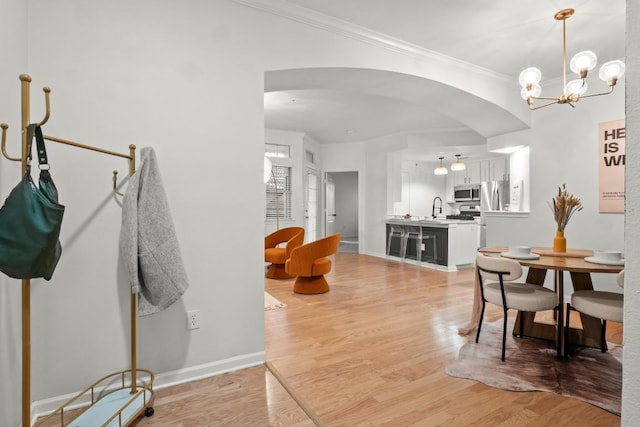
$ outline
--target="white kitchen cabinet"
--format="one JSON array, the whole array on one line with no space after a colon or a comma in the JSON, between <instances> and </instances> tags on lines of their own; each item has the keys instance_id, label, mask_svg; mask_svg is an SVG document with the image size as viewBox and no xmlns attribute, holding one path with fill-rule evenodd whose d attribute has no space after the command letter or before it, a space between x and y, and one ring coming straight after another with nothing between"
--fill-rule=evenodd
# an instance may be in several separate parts
<instances>
[{"instance_id":1,"label":"white kitchen cabinet","mask_svg":"<svg viewBox=\"0 0 640 427\"><path fill-rule=\"evenodd\" d=\"M451 171L450 170L449 175L451 175L453 179L454 186L466 184L467 177L467 173L466 170L462 170L464 171Z\"/></svg>"},{"instance_id":2,"label":"white kitchen cabinet","mask_svg":"<svg viewBox=\"0 0 640 427\"><path fill-rule=\"evenodd\" d=\"M490 160L490 175L489 180L500 181L509 180L509 161L508 157L502 157L500 158L495 158Z\"/></svg>"},{"instance_id":3,"label":"white kitchen cabinet","mask_svg":"<svg viewBox=\"0 0 640 427\"><path fill-rule=\"evenodd\" d=\"M466 169L462 171L450 171L449 173L452 177L453 182L454 186L457 185L474 184L478 184L482 181L481 174L481 161L475 161L473 162L465 162Z\"/></svg>"},{"instance_id":4,"label":"white kitchen cabinet","mask_svg":"<svg viewBox=\"0 0 640 427\"><path fill-rule=\"evenodd\" d=\"M468 184L479 184L481 181L481 162L478 161L474 162L469 162L466 167L467 173Z\"/></svg>"},{"instance_id":5,"label":"white kitchen cabinet","mask_svg":"<svg viewBox=\"0 0 640 427\"><path fill-rule=\"evenodd\" d=\"M492 181L490 170L491 170L491 164L490 160L482 160L480 163L480 182Z\"/></svg>"},{"instance_id":6,"label":"white kitchen cabinet","mask_svg":"<svg viewBox=\"0 0 640 427\"><path fill-rule=\"evenodd\" d=\"M469 221L470 222L453 224L449 225L448 244L448 263L450 267L454 268L458 266L473 264L477 253L478 237L478 230L479 224L475 222Z\"/></svg>"}]
</instances>

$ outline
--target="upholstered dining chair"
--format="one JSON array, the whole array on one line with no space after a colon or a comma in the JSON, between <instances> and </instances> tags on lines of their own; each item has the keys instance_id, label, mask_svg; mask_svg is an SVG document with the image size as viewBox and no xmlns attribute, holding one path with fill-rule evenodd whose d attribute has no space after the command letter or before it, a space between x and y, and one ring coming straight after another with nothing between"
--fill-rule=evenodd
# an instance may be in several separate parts
<instances>
[{"instance_id":1,"label":"upholstered dining chair","mask_svg":"<svg viewBox=\"0 0 640 427\"><path fill-rule=\"evenodd\" d=\"M519 262L515 260L497 256L488 256L478 252L476 259L476 266L482 303L482 307L476 337L476 344L479 340L486 302L502 307L503 312L502 354L501 359L505 362L506 336L508 313L508 309L530 312L553 310L557 308L557 297L555 292L542 286L526 283L516 282L522 275L522 268ZM522 326L519 335L523 336Z\"/></svg>"},{"instance_id":2,"label":"upholstered dining chair","mask_svg":"<svg viewBox=\"0 0 640 427\"><path fill-rule=\"evenodd\" d=\"M286 262L286 270L289 275L297 276L293 289L295 293L306 294L317 294L324 293L329 291L329 285L324 275L331 271L332 263L329 256L335 254L339 248L341 233L337 233L303 245L293 250L290 257Z\"/></svg>"},{"instance_id":3,"label":"upholstered dining chair","mask_svg":"<svg viewBox=\"0 0 640 427\"><path fill-rule=\"evenodd\" d=\"M573 292L567 311L565 332L567 332L565 342L568 343L570 314L572 310L600 319L601 323L601 351L605 354L608 350L606 338L606 329L607 321L623 323L623 305L624 293L593 290L579 290ZM624 288L624 269L617 275L616 280L618 286Z\"/></svg>"},{"instance_id":4,"label":"upholstered dining chair","mask_svg":"<svg viewBox=\"0 0 640 427\"><path fill-rule=\"evenodd\" d=\"M286 273L285 264L294 249L302 245L304 240L304 228L300 227L288 227L276 231L265 237L265 262L270 263L269 269L266 274L266 278L279 279L287 279L293 277Z\"/></svg>"}]
</instances>

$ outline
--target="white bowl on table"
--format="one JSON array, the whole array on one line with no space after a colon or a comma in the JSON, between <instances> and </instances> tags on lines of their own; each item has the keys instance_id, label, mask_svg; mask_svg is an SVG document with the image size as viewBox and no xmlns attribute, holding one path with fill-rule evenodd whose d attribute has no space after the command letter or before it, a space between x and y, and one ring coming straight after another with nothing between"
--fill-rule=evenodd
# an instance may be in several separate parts
<instances>
[{"instance_id":1,"label":"white bowl on table","mask_svg":"<svg viewBox=\"0 0 640 427\"><path fill-rule=\"evenodd\" d=\"M500 253L502 256L510 258L521 259L535 259L539 258L539 255L531 252L531 246L509 246L507 252Z\"/></svg>"},{"instance_id":2,"label":"white bowl on table","mask_svg":"<svg viewBox=\"0 0 640 427\"><path fill-rule=\"evenodd\" d=\"M585 261L593 263L611 265L624 265L624 258L622 252L617 250L610 250L594 250L594 255L590 257L586 257Z\"/></svg>"}]
</instances>

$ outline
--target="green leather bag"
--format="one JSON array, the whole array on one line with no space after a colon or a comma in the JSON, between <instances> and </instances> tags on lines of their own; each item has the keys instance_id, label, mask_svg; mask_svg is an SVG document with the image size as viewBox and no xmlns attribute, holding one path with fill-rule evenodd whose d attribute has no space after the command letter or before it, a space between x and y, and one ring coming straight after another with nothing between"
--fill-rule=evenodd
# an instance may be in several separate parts
<instances>
[{"instance_id":1,"label":"green leather bag","mask_svg":"<svg viewBox=\"0 0 640 427\"><path fill-rule=\"evenodd\" d=\"M0 211L0 271L13 278L21 279L42 278L50 281L62 252L59 236L65 207L58 203L58 192L50 174L44 139L39 125L31 124L28 128L28 158L26 171L21 181L10 193ZM33 182L30 169L32 141L35 135L40 172L38 187Z\"/></svg>"}]
</instances>

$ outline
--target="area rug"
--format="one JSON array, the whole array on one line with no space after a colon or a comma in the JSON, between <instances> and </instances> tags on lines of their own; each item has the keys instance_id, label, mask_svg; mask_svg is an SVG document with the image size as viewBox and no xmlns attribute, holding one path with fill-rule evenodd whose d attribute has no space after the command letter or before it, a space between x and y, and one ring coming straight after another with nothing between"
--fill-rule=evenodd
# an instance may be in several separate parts
<instances>
[{"instance_id":1,"label":"area rug","mask_svg":"<svg viewBox=\"0 0 640 427\"><path fill-rule=\"evenodd\" d=\"M273 310L285 308L287 307L287 305L278 300L265 291L264 294L264 309L267 310Z\"/></svg>"},{"instance_id":2,"label":"area rug","mask_svg":"<svg viewBox=\"0 0 640 427\"><path fill-rule=\"evenodd\" d=\"M622 370L622 346L609 343L609 353L602 353L599 349L576 347L571 349L567 359L561 360L557 358L554 343L537 339L513 337L510 331L514 328L511 320L508 327L506 349L506 362L501 362L502 320L491 323L483 323L479 343L475 344L475 333L469 335L468 340L461 348L457 358L446 365L446 373L451 376L476 380L492 387L513 391L541 391L554 393L584 401L620 416L621 408Z\"/></svg>"}]
</instances>

